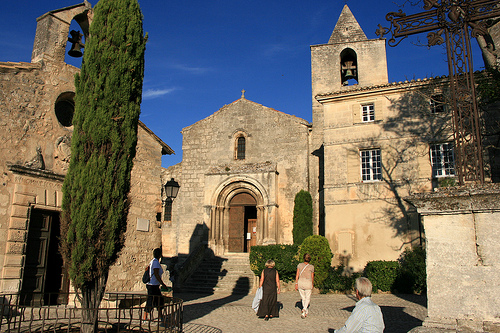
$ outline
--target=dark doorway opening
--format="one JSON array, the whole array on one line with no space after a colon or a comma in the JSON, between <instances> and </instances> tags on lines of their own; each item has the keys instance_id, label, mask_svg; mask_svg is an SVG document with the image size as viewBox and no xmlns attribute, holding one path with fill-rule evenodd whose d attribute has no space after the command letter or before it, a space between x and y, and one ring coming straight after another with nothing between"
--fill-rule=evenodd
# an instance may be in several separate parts
<instances>
[{"instance_id":1,"label":"dark doorway opening","mask_svg":"<svg viewBox=\"0 0 500 333\"><path fill-rule=\"evenodd\" d=\"M59 294L68 292L68 282L63 265L63 261L59 251L60 225L60 216L59 212L49 211L37 209L31 209L26 251L26 256L21 291L23 303L30 304L33 302L40 302L44 305L53 305L67 302Z\"/></svg>"},{"instance_id":2,"label":"dark doorway opening","mask_svg":"<svg viewBox=\"0 0 500 333\"><path fill-rule=\"evenodd\" d=\"M251 247L252 246L257 245L256 239L257 231L257 211L256 206L245 206L244 231L246 240L244 244L244 252L249 252Z\"/></svg>"}]
</instances>

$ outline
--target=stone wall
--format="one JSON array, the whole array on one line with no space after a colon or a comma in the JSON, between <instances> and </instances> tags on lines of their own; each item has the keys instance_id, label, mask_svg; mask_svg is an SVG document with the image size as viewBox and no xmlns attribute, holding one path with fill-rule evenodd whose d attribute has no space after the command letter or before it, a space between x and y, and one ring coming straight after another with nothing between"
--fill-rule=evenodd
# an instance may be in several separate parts
<instances>
[{"instance_id":1,"label":"stone wall","mask_svg":"<svg viewBox=\"0 0 500 333\"><path fill-rule=\"evenodd\" d=\"M500 330L500 302L497 295L500 291L498 275L500 267L500 230L498 226L500 211L498 204L500 197L500 187L497 183L486 186L477 186L443 189L434 193L412 197L408 200L416 206L419 213L423 215L423 220L426 236L426 249L428 316L424 322L424 326L483 332L496 332Z\"/></svg>"},{"instance_id":2,"label":"stone wall","mask_svg":"<svg viewBox=\"0 0 500 333\"><path fill-rule=\"evenodd\" d=\"M15 63L0 63L0 154L2 158L0 162L0 172L2 179L0 190L0 249L0 265L2 272L0 290L5 291L17 291L20 287L21 269L24 264L25 244L28 227L28 216L30 207L37 204L40 208L56 211L60 211L62 179L69 161L69 138L73 128L63 126L58 121L54 111L54 106L59 96L74 90L73 85L73 77L78 69L64 64L58 72L46 72L41 64ZM12 169L11 164L21 168Z\"/></svg>"},{"instance_id":3,"label":"stone wall","mask_svg":"<svg viewBox=\"0 0 500 333\"><path fill-rule=\"evenodd\" d=\"M161 220L158 216L161 212L161 167L162 147L158 141L151 135L149 130L141 123L138 130L138 137L137 150L131 177L131 188L129 196L131 201L125 238L125 245L118 258L116 264L110 269L107 287L107 291L144 291L145 287L141 280L144 269L153 258L153 249L161 246Z\"/></svg>"}]
</instances>

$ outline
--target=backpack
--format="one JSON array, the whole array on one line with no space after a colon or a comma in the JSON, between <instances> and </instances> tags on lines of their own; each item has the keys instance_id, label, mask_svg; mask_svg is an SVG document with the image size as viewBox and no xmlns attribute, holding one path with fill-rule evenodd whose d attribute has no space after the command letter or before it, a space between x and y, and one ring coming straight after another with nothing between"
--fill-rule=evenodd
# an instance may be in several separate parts
<instances>
[{"instance_id":1,"label":"backpack","mask_svg":"<svg viewBox=\"0 0 500 333\"><path fill-rule=\"evenodd\" d=\"M150 268L149 265L144 272L142 279L142 282L146 284L150 282L150 276L149 272Z\"/></svg>"}]
</instances>

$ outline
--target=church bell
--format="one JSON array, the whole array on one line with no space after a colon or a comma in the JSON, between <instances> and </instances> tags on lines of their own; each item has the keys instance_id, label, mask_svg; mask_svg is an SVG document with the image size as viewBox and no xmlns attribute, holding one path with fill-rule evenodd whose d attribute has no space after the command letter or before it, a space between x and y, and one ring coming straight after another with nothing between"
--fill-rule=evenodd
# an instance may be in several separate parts
<instances>
[{"instance_id":1,"label":"church bell","mask_svg":"<svg viewBox=\"0 0 500 333\"><path fill-rule=\"evenodd\" d=\"M344 80L356 79L357 78L356 71L356 66L353 61L345 61L342 66L343 81Z\"/></svg>"},{"instance_id":2,"label":"church bell","mask_svg":"<svg viewBox=\"0 0 500 333\"><path fill-rule=\"evenodd\" d=\"M69 56L79 58L77 57L82 57L83 53L80 48L84 48L84 44L81 41L82 36L83 36L80 32L73 30L69 33L71 34L71 38L68 38L68 41L72 43L71 49L67 52Z\"/></svg>"},{"instance_id":3,"label":"church bell","mask_svg":"<svg viewBox=\"0 0 500 333\"><path fill-rule=\"evenodd\" d=\"M347 80L355 78L355 76L352 69L346 69L344 73L344 78Z\"/></svg>"}]
</instances>

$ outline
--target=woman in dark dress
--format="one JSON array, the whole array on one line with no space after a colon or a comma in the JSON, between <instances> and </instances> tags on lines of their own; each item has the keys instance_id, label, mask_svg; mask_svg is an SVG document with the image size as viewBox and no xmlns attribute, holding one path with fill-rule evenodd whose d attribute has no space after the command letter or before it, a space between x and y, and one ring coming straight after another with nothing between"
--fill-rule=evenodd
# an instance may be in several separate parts
<instances>
[{"instance_id":1,"label":"woman in dark dress","mask_svg":"<svg viewBox=\"0 0 500 333\"><path fill-rule=\"evenodd\" d=\"M257 315L260 318L264 317L266 321L273 317L277 317L279 316L277 304L277 296L280 292L280 286L279 275L275 268L275 262L272 260L268 260L265 265L266 267L262 272L259 287L262 287L263 293L258 310Z\"/></svg>"}]
</instances>

